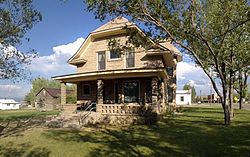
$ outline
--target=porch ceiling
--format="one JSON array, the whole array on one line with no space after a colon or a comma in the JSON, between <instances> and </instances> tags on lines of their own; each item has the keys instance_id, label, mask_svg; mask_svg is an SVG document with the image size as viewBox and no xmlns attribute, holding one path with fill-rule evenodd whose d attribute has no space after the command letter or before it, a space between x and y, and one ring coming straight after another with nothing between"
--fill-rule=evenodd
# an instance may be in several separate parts
<instances>
[{"instance_id":1,"label":"porch ceiling","mask_svg":"<svg viewBox=\"0 0 250 157\"><path fill-rule=\"evenodd\" d=\"M167 78L168 76L165 69L122 69L120 70L114 70L98 71L82 73L78 73L66 75L64 75L52 77L52 79L62 81L60 82L73 83L81 81L87 81L101 79L107 79L122 78L141 77L158 77Z\"/></svg>"}]
</instances>

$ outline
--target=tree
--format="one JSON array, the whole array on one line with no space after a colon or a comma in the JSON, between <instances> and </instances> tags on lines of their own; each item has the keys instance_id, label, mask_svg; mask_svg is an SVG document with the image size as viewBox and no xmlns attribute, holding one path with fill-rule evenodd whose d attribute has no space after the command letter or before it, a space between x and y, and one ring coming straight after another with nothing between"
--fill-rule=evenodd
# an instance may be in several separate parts
<instances>
[{"instance_id":1,"label":"tree","mask_svg":"<svg viewBox=\"0 0 250 157\"><path fill-rule=\"evenodd\" d=\"M191 94L192 102L195 102L196 100L196 91L193 85L192 87L190 84L186 84L183 86L183 90L190 90L191 88Z\"/></svg>"},{"instance_id":2,"label":"tree","mask_svg":"<svg viewBox=\"0 0 250 157\"><path fill-rule=\"evenodd\" d=\"M144 30L149 37L156 42L162 39L168 39L183 48L183 50L191 56L197 65L201 67L212 83L214 89L220 98L224 113L224 123L229 126L230 122L230 112L232 108L228 101L231 91L232 78L235 69L233 68L237 59L234 54L235 51L231 51L228 47L235 47L230 41L233 35L240 36L242 32L249 32L249 30L242 28L248 26L250 21L249 14L249 4L247 0L228 1L212 0L201 1L195 0L171 0L167 1L163 0L159 0L155 1L151 0L136 0L132 1L122 0L118 1L100 0L86 0L88 6L88 10L95 12L95 17L101 20L105 19L108 15L113 16L129 16L134 22L144 24L145 28ZM219 84L214 79L210 73L211 70L216 73ZM218 87L222 86L222 93L219 92ZM249 43L249 39L246 40L245 43ZM247 63L249 66L249 61Z\"/></svg>"},{"instance_id":3,"label":"tree","mask_svg":"<svg viewBox=\"0 0 250 157\"><path fill-rule=\"evenodd\" d=\"M34 8L32 4L32 0L0 0L0 79L26 78L27 74L27 65L31 63L32 58L36 57L36 54L34 50L29 50L31 51L25 53L20 51L15 48L16 46L20 45L23 38L27 31L29 31L37 22L41 21L41 14L36 10Z\"/></svg>"},{"instance_id":4,"label":"tree","mask_svg":"<svg viewBox=\"0 0 250 157\"><path fill-rule=\"evenodd\" d=\"M238 71L238 77L236 78L234 86L234 90L239 94L239 109L242 109L243 99L246 99L248 91L248 86L247 82L249 74L249 69L243 68Z\"/></svg>"}]
</instances>

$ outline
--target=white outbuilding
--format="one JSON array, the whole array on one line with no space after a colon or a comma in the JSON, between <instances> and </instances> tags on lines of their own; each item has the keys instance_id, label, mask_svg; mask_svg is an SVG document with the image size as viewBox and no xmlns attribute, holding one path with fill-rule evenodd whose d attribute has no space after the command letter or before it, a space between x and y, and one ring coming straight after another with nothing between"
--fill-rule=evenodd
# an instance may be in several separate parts
<instances>
[{"instance_id":1,"label":"white outbuilding","mask_svg":"<svg viewBox=\"0 0 250 157\"><path fill-rule=\"evenodd\" d=\"M17 102L13 99L0 99L0 110L9 110L16 109L20 109L20 103Z\"/></svg>"},{"instance_id":2,"label":"white outbuilding","mask_svg":"<svg viewBox=\"0 0 250 157\"><path fill-rule=\"evenodd\" d=\"M191 90L176 90L176 104L179 105L190 105L192 104L191 100L192 102L191 95Z\"/></svg>"}]
</instances>

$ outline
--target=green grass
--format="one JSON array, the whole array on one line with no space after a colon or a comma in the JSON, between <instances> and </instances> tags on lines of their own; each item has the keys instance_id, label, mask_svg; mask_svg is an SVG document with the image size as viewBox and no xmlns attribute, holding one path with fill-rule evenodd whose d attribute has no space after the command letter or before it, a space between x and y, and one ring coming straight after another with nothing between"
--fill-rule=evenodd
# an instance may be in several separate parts
<instances>
[{"instance_id":1,"label":"green grass","mask_svg":"<svg viewBox=\"0 0 250 157\"><path fill-rule=\"evenodd\" d=\"M25 119L33 117L42 116L53 115L58 114L58 111L53 111L41 112L34 110L26 109L28 110L0 110L0 121L5 120L12 120Z\"/></svg>"},{"instance_id":2,"label":"green grass","mask_svg":"<svg viewBox=\"0 0 250 157\"><path fill-rule=\"evenodd\" d=\"M0 156L30 156L44 157L49 156L56 157L65 156L63 157L104 156L118 157L127 156L146 156L150 157L155 156L159 157L164 156L232 156L250 156L250 111L242 110L235 110L236 117L230 126L223 126L223 114L222 109L218 108L209 107L207 108L184 108L180 109L183 114L173 116L167 115L156 125L152 126L137 125L113 127L107 127L87 128L82 130L56 129L34 128L17 135L14 135L0 139Z\"/></svg>"}]
</instances>

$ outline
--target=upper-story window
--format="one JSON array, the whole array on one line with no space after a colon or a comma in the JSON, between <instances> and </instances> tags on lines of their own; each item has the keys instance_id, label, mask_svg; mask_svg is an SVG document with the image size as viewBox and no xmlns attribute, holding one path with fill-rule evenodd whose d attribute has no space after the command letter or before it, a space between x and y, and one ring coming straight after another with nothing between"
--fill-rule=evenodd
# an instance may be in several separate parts
<instances>
[{"instance_id":1,"label":"upper-story window","mask_svg":"<svg viewBox=\"0 0 250 157\"><path fill-rule=\"evenodd\" d=\"M102 52L98 52L98 70L105 70L106 68L106 60L105 53L103 50Z\"/></svg>"},{"instance_id":2,"label":"upper-story window","mask_svg":"<svg viewBox=\"0 0 250 157\"><path fill-rule=\"evenodd\" d=\"M126 68L134 67L135 65L135 56L133 51L131 52L126 52Z\"/></svg>"},{"instance_id":3,"label":"upper-story window","mask_svg":"<svg viewBox=\"0 0 250 157\"><path fill-rule=\"evenodd\" d=\"M110 50L109 58L110 56L110 58L108 59L113 60L121 59L121 54L120 50L116 49L112 50Z\"/></svg>"}]
</instances>

